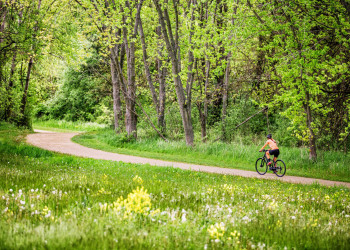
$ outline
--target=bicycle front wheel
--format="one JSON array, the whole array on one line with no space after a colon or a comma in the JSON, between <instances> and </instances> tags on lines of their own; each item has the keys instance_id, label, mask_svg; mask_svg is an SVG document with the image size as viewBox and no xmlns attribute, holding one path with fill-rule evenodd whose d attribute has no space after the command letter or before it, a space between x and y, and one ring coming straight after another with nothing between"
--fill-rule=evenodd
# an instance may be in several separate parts
<instances>
[{"instance_id":1,"label":"bicycle front wheel","mask_svg":"<svg viewBox=\"0 0 350 250\"><path fill-rule=\"evenodd\" d=\"M286 171L286 167L285 163L281 160L277 160L276 163L276 169L275 174L279 177L283 177L285 175Z\"/></svg>"},{"instance_id":2,"label":"bicycle front wheel","mask_svg":"<svg viewBox=\"0 0 350 250\"><path fill-rule=\"evenodd\" d=\"M264 175L267 171L267 166L265 161L264 158L259 158L256 162L255 164L256 170L260 175Z\"/></svg>"}]
</instances>

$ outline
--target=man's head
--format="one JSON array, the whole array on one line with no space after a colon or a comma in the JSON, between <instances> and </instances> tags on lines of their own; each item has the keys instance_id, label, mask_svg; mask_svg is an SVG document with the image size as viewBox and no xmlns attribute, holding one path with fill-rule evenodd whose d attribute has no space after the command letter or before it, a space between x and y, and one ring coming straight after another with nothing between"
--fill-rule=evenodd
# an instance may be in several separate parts
<instances>
[{"instance_id":1,"label":"man's head","mask_svg":"<svg viewBox=\"0 0 350 250\"><path fill-rule=\"evenodd\" d=\"M271 139L272 137L271 133L270 135L269 133L267 136L268 139Z\"/></svg>"}]
</instances>

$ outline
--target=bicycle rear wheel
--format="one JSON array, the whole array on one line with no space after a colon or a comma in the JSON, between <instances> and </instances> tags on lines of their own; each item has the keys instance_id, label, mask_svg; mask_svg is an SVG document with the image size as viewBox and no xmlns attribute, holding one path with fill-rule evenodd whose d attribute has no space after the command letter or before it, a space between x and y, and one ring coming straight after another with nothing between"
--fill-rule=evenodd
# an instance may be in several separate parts
<instances>
[{"instance_id":1,"label":"bicycle rear wheel","mask_svg":"<svg viewBox=\"0 0 350 250\"><path fill-rule=\"evenodd\" d=\"M285 163L281 160L277 160L276 163L276 169L275 174L279 177L283 177L285 175L286 171L286 167Z\"/></svg>"},{"instance_id":2,"label":"bicycle rear wheel","mask_svg":"<svg viewBox=\"0 0 350 250\"><path fill-rule=\"evenodd\" d=\"M266 162L264 159L265 158L261 158L257 159L257 160L255 164L256 170L260 175L264 175L267 171L267 167Z\"/></svg>"}]
</instances>

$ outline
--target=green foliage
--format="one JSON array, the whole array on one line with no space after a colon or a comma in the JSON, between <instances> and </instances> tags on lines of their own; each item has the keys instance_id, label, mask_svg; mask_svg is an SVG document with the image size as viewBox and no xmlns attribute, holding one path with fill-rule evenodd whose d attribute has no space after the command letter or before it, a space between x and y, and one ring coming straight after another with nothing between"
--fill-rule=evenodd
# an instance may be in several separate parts
<instances>
[{"instance_id":1,"label":"green foliage","mask_svg":"<svg viewBox=\"0 0 350 250\"><path fill-rule=\"evenodd\" d=\"M110 87L104 78L96 77L96 74L93 69L98 66L98 57L91 57L86 66L82 66L81 70L70 69L65 73L62 84L53 98L48 100L46 104L41 104L36 111L36 117L46 119L63 119L69 121L95 121L96 119L100 122L111 125L111 120L112 114L110 110L111 102L105 97L109 96Z\"/></svg>"}]
</instances>

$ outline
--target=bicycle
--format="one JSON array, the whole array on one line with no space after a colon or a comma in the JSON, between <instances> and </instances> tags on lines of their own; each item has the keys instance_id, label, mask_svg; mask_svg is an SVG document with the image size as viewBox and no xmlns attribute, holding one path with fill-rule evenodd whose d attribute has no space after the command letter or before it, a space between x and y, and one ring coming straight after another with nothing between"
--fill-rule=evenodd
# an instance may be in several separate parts
<instances>
[{"instance_id":1,"label":"bicycle","mask_svg":"<svg viewBox=\"0 0 350 250\"><path fill-rule=\"evenodd\" d=\"M258 158L255 164L256 171L261 175L263 175L267 172L268 168L274 172L278 177L282 177L285 175L286 171L286 167L285 163L281 160L279 159L275 162L272 163L270 167L266 164L268 164L268 160L266 154L266 152L269 150L261 150L265 153L263 157Z\"/></svg>"}]
</instances>

